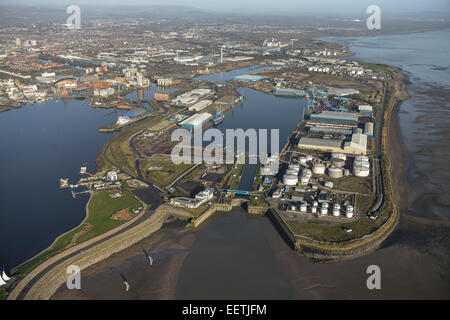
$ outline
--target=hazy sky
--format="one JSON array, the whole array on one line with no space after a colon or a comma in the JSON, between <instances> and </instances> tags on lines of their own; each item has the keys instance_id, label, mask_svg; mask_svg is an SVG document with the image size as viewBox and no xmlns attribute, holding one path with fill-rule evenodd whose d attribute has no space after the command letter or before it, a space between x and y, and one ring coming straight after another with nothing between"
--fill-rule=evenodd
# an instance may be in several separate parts
<instances>
[{"instance_id":1,"label":"hazy sky","mask_svg":"<svg viewBox=\"0 0 450 320\"><path fill-rule=\"evenodd\" d=\"M180 5L189 6L201 9L229 12L256 13L290 13L295 14L312 12L330 14L334 13L365 14L365 9L370 5L375 4L380 6L382 12L396 14L401 13L433 11L441 12L450 12L450 0L129 0L125 1L121 0L17 0L13 1L9 0L0 0L0 4L28 4L35 5L54 4L58 5L71 4L111 5Z\"/></svg>"}]
</instances>

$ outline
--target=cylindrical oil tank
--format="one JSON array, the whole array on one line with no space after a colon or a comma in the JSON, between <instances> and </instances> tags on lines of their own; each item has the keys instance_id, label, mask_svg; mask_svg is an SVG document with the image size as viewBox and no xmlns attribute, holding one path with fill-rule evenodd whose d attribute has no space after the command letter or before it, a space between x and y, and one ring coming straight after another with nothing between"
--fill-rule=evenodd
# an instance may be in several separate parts
<instances>
[{"instance_id":1,"label":"cylindrical oil tank","mask_svg":"<svg viewBox=\"0 0 450 320\"><path fill-rule=\"evenodd\" d=\"M352 212L354 211L349 212L348 210L346 213L346 217L350 219L353 218L354 213Z\"/></svg>"},{"instance_id":2,"label":"cylindrical oil tank","mask_svg":"<svg viewBox=\"0 0 450 320\"><path fill-rule=\"evenodd\" d=\"M333 178L339 178L343 177L343 169L341 168L334 167L330 167L328 170L328 175Z\"/></svg>"},{"instance_id":3,"label":"cylindrical oil tank","mask_svg":"<svg viewBox=\"0 0 450 320\"><path fill-rule=\"evenodd\" d=\"M340 204L336 203L336 205L335 203L333 207L334 209L335 210L340 210L341 207Z\"/></svg>"},{"instance_id":4,"label":"cylindrical oil tank","mask_svg":"<svg viewBox=\"0 0 450 320\"><path fill-rule=\"evenodd\" d=\"M318 206L318 202L316 201L314 201L313 204L313 206L317 207Z\"/></svg>"},{"instance_id":5,"label":"cylindrical oil tank","mask_svg":"<svg viewBox=\"0 0 450 320\"><path fill-rule=\"evenodd\" d=\"M367 156L361 155L357 155L359 156L355 156L355 161L369 161L369 158Z\"/></svg>"},{"instance_id":6,"label":"cylindrical oil tank","mask_svg":"<svg viewBox=\"0 0 450 320\"><path fill-rule=\"evenodd\" d=\"M343 173L345 177L346 175L346 177L350 175L350 170L346 169L345 168Z\"/></svg>"},{"instance_id":7,"label":"cylindrical oil tank","mask_svg":"<svg viewBox=\"0 0 450 320\"><path fill-rule=\"evenodd\" d=\"M312 207L311 209L311 213L314 214L318 213L317 212L317 207Z\"/></svg>"},{"instance_id":8,"label":"cylindrical oil tank","mask_svg":"<svg viewBox=\"0 0 450 320\"><path fill-rule=\"evenodd\" d=\"M321 214L325 216L326 215L328 214L328 208L322 208L321 210Z\"/></svg>"},{"instance_id":9,"label":"cylindrical oil tank","mask_svg":"<svg viewBox=\"0 0 450 320\"><path fill-rule=\"evenodd\" d=\"M370 173L370 170L368 168L360 167L356 167L358 168L354 168L353 172L355 176L360 177L368 177Z\"/></svg>"},{"instance_id":10,"label":"cylindrical oil tank","mask_svg":"<svg viewBox=\"0 0 450 320\"><path fill-rule=\"evenodd\" d=\"M340 168L344 167L345 164L345 160L341 159L343 158L332 158L331 161L331 165L336 167Z\"/></svg>"},{"instance_id":11,"label":"cylindrical oil tank","mask_svg":"<svg viewBox=\"0 0 450 320\"><path fill-rule=\"evenodd\" d=\"M291 206L291 211L296 211L296 206L294 205Z\"/></svg>"},{"instance_id":12,"label":"cylindrical oil tank","mask_svg":"<svg viewBox=\"0 0 450 320\"><path fill-rule=\"evenodd\" d=\"M340 210L338 210L334 209L333 212L333 216L338 217L340 216Z\"/></svg>"},{"instance_id":13,"label":"cylindrical oil tank","mask_svg":"<svg viewBox=\"0 0 450 320\"><path fill-rule=\"evenodd\" d=\"M299 171L294 169L288 169L286 172L287 175L298 175L299 173Z\"/></svg>"},{"instance_id":14,"label":"cylindrical oil tank","mask_svg":"<svg viewBox=\"0 0 450 320\"><path fill-rule=\"evenodd\" d=\"M294 175L284 175L283 178L283 184L287 185L288 186L294 186L298 184L298 176Z\"/></svg>"},{"instance_id":15,"label":"cylindrical oil tank","mask_svg":"<svg viewBox=\"0 0 450 320\"><path fill-rule=\"evenodd\" d=\"M307 207L306 204L301 204L300 207L300 211L302 212L306 212L307 211Z\"/></svg>"},{"instance_id":16,"label":"cylindrical oil tank","mask_svg":"<svg viewBox=\"0 0 450 320\"><path fill-rule=\"evenodd\" d=\"M320 163L313 165L313 173L316 174L325 174L325 170L326 168L324 164Z\"/></svg>"},{"instance_id":17,"label":"cylindrical oil tank","mask_svg":"<svg viewBox=\"0 0 450 320\"><path fill-rule=\"evenodd\" d=\"M359 160L355 160L353 164L354 167L363 167L370 168L370 163L369 161Z\"/></svg>"},{"instance_id":18,"label":"cylindrical oil tank","mask_svg":"<svg viewBox=\"0 0 450 320\"><path fill-rule=\"evenodd\" d=\"M299 163L302 165L306 165L307 162L307 158L303 156L302 155L299 159Z\"/></svg>"},{"instance_id":19,"label":"cylindrical oil tank","mask_svg":"<svg viewBox=\"0 0 450 320\"><path fill-rule=\"evenodd\" d=\"M325 202L323 203L322 204L322 208L328 208L329 206L330 205L326 202Z\"/></svg>"},{"instance_id":20,"label":"cylindrical oil tank","mask_svg":"<svg viewBox=\"0 0 450 320\"><path fill-rule=\"evenodd\" d=\"M293 169L298 171L300 170L300 166L297 164L289 164L288 169Z\"/></svg>"},{"instance_id":21,"label":"cylindrical oil tank","mask_svg":"<svg viewBox=\"0 0 450 320\"><path fill-rule=\"evenodd\" d=\"M345 154L341 153L332 153L331 155L331 159L335 158L339 158L344 160L344 162L347 158L347 156Z\"/></svg>"}]
</instances>

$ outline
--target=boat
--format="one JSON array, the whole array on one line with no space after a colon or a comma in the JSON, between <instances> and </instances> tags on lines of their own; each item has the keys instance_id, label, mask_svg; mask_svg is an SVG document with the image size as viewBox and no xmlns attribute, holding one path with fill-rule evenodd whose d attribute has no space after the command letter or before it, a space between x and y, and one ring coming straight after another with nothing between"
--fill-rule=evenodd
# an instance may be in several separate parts
<instances>
[{"instance_id":1,"label":"boat","mask_svg":"<svg viewBox=\"0 0 450 320\"><path fill-rule=\"evenodd\" d=\"M9 281L10 279L6 274L4 270L3 269L2 278L4 281Z\"/></svg>"},{"instance_id":2,"label":"boat","mask_svg":"<svg viewBox=\"0 0 450 320\"><path fill-rule=\"evenodd\" d=\"M223 122L224 120L224 116L221 109L219 109L216 111L216 115L214 119L212 120L214 125L217 125Z\"/></svg>"}]
</instances>

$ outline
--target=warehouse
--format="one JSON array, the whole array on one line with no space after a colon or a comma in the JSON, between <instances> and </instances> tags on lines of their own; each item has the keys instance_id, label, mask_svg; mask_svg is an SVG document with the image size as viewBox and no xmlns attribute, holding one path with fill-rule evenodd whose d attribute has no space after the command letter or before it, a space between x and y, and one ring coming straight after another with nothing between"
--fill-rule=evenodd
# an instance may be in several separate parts
<instances>
[{"instance_id":1,"label":"warehouse","mask_svg":"<svg viewBox=\"0 0 450 320\"><path fill-rule=\"evenodd\" d=\"M190 107L189 108L190 111L197 111L197 112L207 107L213 103L213 101L211 100L203 100L195 104Z\"/></svg>"},{"instance_id":2,"label":"warehouse","mask_svg":"<svg viewBox=\"0 0 450 320\"><path fill-rule=\"evenodd\" d=\"M366 124L365 122L364 133L365 135L369 136L373 136L374 132L374 123L372 122L367 122Z\"/></svg>"},{"instance_id":3,"label":"warehouse","mask_svg":"<svg viewBox=\"0 0 450 320\"><path fill-rule=\"evenodd\" d=\"M360 113L366 114L368 115L372 115L373 111L373 110L372 106L368 105L360 105L358 109Z\"/></svg>"},{"instance_id":4,"label":"warehouse","mask_svg":"<svg viewBox=\"0 0 450 320\"><path fill-rule=\"evenodd\" d=\"M315 122L328 123L338 124L351 125L357 125L358 119L358 115L354 113L346 112L345 112L322 111L321 113L317 114L313 114L310 116L310 120Z\"/></svg>"},{"instance_id":5,"label":"warehouse","mask_svg":"<svg viewBox=\"0 0 450 320\"><path fill-rule=\"evenodd\" d=\"M344 147L344 151L345 153L354 154L365 155L367 152L367 135L361 134L362 133L357 133L352 135L351 141L345 143Z\"/></svg>"},{"instance_id":6,"label":"warehouse","mask_svg":"<svg viewBox=\"0 0 450 320\"><path fill-rule=\"evenodd\" d=\"M137 108L130 110L118 117L117 124L122 125L127 123L146 114L148 112L146 109L142 108Z\"/></svg>"},{"instance_id":7,"label":"warehouse","mask_svg":"<svg viewBox=\"0 0 450 320\"><path fill-rule=\"evenodd\" d=\"M342 140L323 139L317 138L313 138L303 137L299 140L298 147L300 149L309 149L318 150L326 152L342 152Z\"/></svg>"},{"instance_id":8,"label":"warehouse","mask_svg":"<svg viewBox=\"0 0 450 320\"><path fill-rule=\"evenodd\" d=\"M190 129L195 128L201 126L212 118L212 115L208 113L198 113L194 115L183 121L178 124L182 128Z\"/></svg>"}]
</instances>

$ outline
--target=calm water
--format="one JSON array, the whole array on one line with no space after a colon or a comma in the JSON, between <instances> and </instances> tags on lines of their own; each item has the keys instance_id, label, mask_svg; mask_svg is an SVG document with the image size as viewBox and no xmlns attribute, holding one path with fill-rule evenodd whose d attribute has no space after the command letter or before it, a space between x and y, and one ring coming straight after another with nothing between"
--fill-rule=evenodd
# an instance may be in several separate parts
<instances>
[{"instance_id":1,"label":"calm water","mask_svg":"<svg viewBox=\"0 0 450 320\"><path fill-rule=\"evenodd\" d=\"M95 160L98 153L111 134L97 132L99 127L110 124L117 119L117 114L105 109L94 109L82 104L82 100L71 100L66 102L58 101L51 101L40 104L30 105L0 114L0 148L1 152L0 163L2 174L0 185L0 215L1 219L0 232L0 267L11 268L33 256L50 245L58 235L77 226L85 218L85 207L88 197L83 195L74 200L69 190L59 188L59 178L68 177L70 183L76 183L80 177L79 172L82 163L87 162L88 171L96 171Z\"/></svg>"},{"instance_id":2,"label":"calm water","mask_svg":"<svg viewBox=\"0 0 450 320\"><path fill-rule=\"evenodd\" d=\"M350 51L356 52L356 58L363 61L390 64L401 68L409 77L410 83L407 88L411 98L400 105L399 118L401 135L407 150L407 157L409 164L406 178L411 190L408 201L410 213L428 218L449 220L450 216L449 188L450 184L450 149L449 145L450 133L450 60L448 55L450 51L450 30L404 35L369 37L371 38L350 38L343 40L335 39L350 47Z\"/></svg>"},{"instance_id":3,"label":"calm water","mask_svg":"<svg viewBox=\"0 0 450 320\"><path fill-rule=\"evenodd\" d=\"M71 184L76 183L80 177L79 171L82 164L87 162L88 172L96 172L95 160L104 143L110 139L112 133L101 133L97 131L101 126L108 125L116 121L119 114L125 111L110 109L95 109L87 106L86 101L80 100L70 100L66 101L50 101L36 105L29 104L19 109L0 113L0 166L2 173L0 184L0 217L2 222L0 228L0 268L10 269L25 261L45 249L61 234L79 225L85 216L85 207L88 195L81 195L73 199L69 189L59 189L59 179L68 177ZM160 92L155 85L150 88L130 93L125 98L134 99L139 98L152 99L154 93Z\"/></svg>"}]
</instances>

